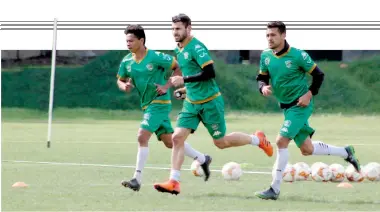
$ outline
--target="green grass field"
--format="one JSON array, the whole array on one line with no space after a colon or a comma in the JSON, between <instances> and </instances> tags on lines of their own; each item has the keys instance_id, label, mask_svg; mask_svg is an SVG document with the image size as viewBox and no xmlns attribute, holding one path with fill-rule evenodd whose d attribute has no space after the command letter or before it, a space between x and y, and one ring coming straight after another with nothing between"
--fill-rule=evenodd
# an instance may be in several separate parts
<instances>
[{"instance_id":1,"label":"green grass field","mask_svg":"<svg viewBox=\"0 0 380 212\"><path fill-rule=\"evenodd\" d=\"M213 156L212 169L216 170L207 183L202 178L194 177L189 170L182 171L182 193L178 196L160 193L153 189L153 183L168 178L170 164L170 152L152 136L150 144L150 154L144 174L142 189L137 193L120 186L120 181L133 175L137 148L136 135L139 124L139 113L133 112L117 113L104 112L97 114L102 118L96 118L96 112L72 111L63 112L59 110L54 117L53 128L52 145L50 149L46 148L47 118L45 113L8 109L2 109L2 211L129 211L133 210L158 211L188 210L193 211L225 211L229 210L240 211L300 211L372 211L380 209L380 182L370 182L354 183L354 189L337 188L335 183L320 183L309 181L282 184L282 193L278 201L264 201L255 197L254 192L268 187L271 181L271 169L276 157L269 158L257 147L249 146L220 150L213 145L204 127L200 126L198 131L188 139L192 146L203 152ZM311 118L311 124L317 131L314 139L337 145L354 144L359 158L364 165L370 162L380 162L378 154L380 125L380 116L362 116L318 115ZM228 132L237 131L252 132L259 128L265 131L273 142L283 120L281 114L253 115L244 115L232 113L227 116ZM248 163L243 170L263 172L263 174L244 174L240 180L231 182L225 181L219 171L226 162ZM303 157L295 145L290 145L290 164L303 161L309 164L319 161L330 164L336 162L346 166L342 159L329 156ZM12 188L12 184L21 180L30 186L27 188ZM192 161L186 157L184 168L188 169Z\"/></svg>"}]
</instances>

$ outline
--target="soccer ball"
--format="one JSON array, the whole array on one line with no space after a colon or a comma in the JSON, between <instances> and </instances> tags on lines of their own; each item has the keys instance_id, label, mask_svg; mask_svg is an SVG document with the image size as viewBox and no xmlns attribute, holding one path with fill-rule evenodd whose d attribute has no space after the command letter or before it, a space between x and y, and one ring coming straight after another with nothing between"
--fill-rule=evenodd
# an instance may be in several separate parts
<instances>
[{"instance_id":1,"label":"soccer ball","mask_svg":"<svg viewBox=\"0 0 380 212\"><path fill-rule=\"evenodd\" d=\"M308 179L311 173L311 171L309 165L303 162L299 162L295 164L294 163L295 173L295 180L300 181L304 181Z\"/></svg>"},{"instance_id":2,"label":"soccer ball","mask_svg":"<svg viewBox=\"0 0 380 212\"><path fill-rule=\"evenodd\" d=\"M283 175L283 181L288 182L294 182L295 180L296 169L295 169L293 165L289 164L288 163L284 171L282 177Z\"/></svg>"},{"instance_id":3,"label":"soccer ball","mask_svg":"<svg viewBox=\"0 0 380 212\"><path fill-rule=\"evenodd\" d=\"M196 160L194 160L191 165L191 168L190 169L194 176L200 177L204 175L204 173L201 167L201 164Z\"/></svg>"},{"instance_id":4,"label":"soccer ball","mask_svg":"<svg viewBox=\"0 0 380 212\"><path fill-rule=\"evenodd\" d=\"M329 167L332 173L331 181L334 182L340 182L344 181L345 177L345 169L342 165L338 164L334 163L336 164L331 164Z\"/></svg>"},{"instance_id":5,"label":"soccer ball","mask_svg":"<svg viewBox=\"0 0 380 212\"><path fill-rule=\"evenodd\" d=\"M346 169L345 174L347 179L352 182L360 182L364 180L364 176L360 171L360 173L356 171L354 167L350 164Z\"/></svg>"},{"instance_id":6,"label":"soccer ball","mask_svg":"<svg viewBox=\"0 0 380 212\"><path fill-rule=\"evenodd\" d=\"M239 164L235 162L229 162L224 165L222 169L222 174L225 180L239 180L243 173L241 168L240 164Z\"/></svg>"},{"instance_id":7,"label":"soccer ball","mask_svg":"<svg viewBox=\"0 0 380 212\"><path fill-rule=\"evenodd\" d=\"M371 181L380 181L380 164L375 162L371 162L364 167L363 172L365 178Z\"/></svg>"},{"instance_id":8,"label":"soccer ball","mask_svg":"<svg viewBox=\"0 0 380 212\"><path fill-rule=\"evenodd\" d=\"M332 177L332 173L328 165L324 163L318 162L317 164L313 164L312 173L312 179L317 182L326 182L330 181Z\"/></svg>"}]
</instances>

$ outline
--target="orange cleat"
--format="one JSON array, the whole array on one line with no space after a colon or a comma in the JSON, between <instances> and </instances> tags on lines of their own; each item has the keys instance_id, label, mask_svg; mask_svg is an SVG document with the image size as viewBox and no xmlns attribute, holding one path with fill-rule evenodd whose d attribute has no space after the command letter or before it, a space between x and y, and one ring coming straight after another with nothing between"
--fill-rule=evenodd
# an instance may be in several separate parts
<instances>
[{"instance_id":1,"label":"orange cleat","mask_svg":"<svg viewBox=\"0 0 380 212\"><path fill-rule=\"evenodd\" d=\"M169 193L177 195L180 193L180 183L177 181L173 180L169 180L163 183L158 183L154 184L154 187L157 191L165 193Z\"/></svg>"},{"instance_id":2,"label":"orange cleat","mask_svg":"<svg viewBox=\"0 0 380 212\"><path fill-rule=\"evenodd\" d=\"M270 157L273 155L273 148L271 144L267 139L265 134L263 133L265 132L260 131L256 131L255 134L259 139L260 140L259 147L260 148Z\"/></svg>"}]
</instances>

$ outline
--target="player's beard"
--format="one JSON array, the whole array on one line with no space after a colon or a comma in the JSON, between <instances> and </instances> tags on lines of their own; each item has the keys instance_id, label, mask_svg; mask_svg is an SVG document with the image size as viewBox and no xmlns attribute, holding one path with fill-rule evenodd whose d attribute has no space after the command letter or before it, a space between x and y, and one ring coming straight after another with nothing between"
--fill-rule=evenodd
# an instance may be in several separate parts
<instances>
[{"instance_id":1,"label":"player's beard","mask_svg":"<svg viewBox=\"0 0 380 212\"><path fill-rule=\"evenodd\" d=\"M177 38L176 42L183 42L187 37L187 35L186 34L180 35L179 33L178 40Z\"/></svg>"}]
</instances>

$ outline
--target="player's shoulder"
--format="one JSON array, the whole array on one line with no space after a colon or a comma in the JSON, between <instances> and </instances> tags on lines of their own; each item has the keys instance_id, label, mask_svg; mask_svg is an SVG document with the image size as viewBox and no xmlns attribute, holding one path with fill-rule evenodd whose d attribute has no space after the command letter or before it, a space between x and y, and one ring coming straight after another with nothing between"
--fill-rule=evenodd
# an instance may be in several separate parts
<instances>
[{"instance_id":1,"label":"player's shoulder","mask_svg":"<svg viewBox=\"0 0 380 212\"><path fill-rule=\"evenodd\" d=\"M289 47L291 48L290 53L295 55L297 56L301 56L308 55L308 53L304 50L299 48L293 47Z\"/></svg>"},{"instance_id":2,"label":"player's shoulder","mask_svg":"<svg viewBox=\"0 0 380 212\"><path fill-rule=\"evenodd\" d=\"M129 53L123 57L122 62L123 63L133 60L132 53Z\"/></svg>"},{"instance_id":3,"label":"player's shoulder","mask_svg":"<svg viewBox=\"0 0 380 212\"><path fill-rule=\"evenodd\" d=\"M263 50L262 50L261 54L262 58L264 56L268 56L272 55L272 50L268 48Z\"/></svg>"},{"instance_id":4,"label":"player's shoulder","mask_svg":"<svg viewBox=\"0 0 380 212\"><path fill-rule=\"evenodd\" d=\"M203 48L207 50L207 48L205 44L198 39L194 37L193 37L189 44L189 47L193 49L193 50L197 50Z\"/></svg>"}]
</instances>

